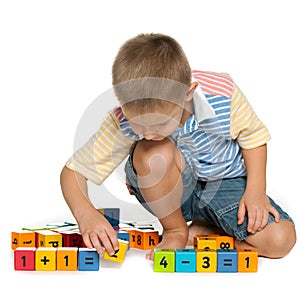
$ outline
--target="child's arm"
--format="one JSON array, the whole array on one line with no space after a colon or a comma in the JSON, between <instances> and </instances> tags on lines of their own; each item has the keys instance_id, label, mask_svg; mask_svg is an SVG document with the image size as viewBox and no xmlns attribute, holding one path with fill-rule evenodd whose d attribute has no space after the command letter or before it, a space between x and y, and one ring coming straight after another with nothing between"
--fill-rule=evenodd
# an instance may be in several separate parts
<instances>
[{"instance_id":1,"label":"child's arm","mask_svg":"<svg viewBox=\"0 0 300 300\"><path fill-rule=\"evenodd\" d=\"M279 222L280 217L278 211L271 205L266 193L266 172L267 150L266 144L252 149L242 149L242 151L247 172L247 182L245 192L239 204L238 217L238 224L243 224L246 212L248 216L248 223L247 230L253 234L257 231L262 230L267 225L269 214L270 212L275 217L275 221Z\"/></svg>"},{"instance_id":2,"label":"child's arm","mask_svg":"<svg viewBox=\"0 0 300 300\"><path fill-rule=\"evenodd\" d=\"M107 252L112 256L118 248L117 234L110 224L95 208L89 199L88 194L86 178L82 175L74 171L64 167L61 173L61 186L64 197L70 209L78 223L84 242L87 247L94 247L101 254L103 253L103 249L100 243L100 239Z\"/></svg>"}]
</instances>

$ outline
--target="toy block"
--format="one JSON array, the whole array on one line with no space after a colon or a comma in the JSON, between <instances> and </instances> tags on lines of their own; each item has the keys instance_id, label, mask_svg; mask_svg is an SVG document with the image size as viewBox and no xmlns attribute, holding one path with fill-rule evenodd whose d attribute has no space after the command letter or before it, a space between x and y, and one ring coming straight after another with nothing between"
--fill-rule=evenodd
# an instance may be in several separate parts
<instances>
[{"instance_id":1,"label":"toy block","mask_svg":"<svg viewBox=\"0 0 300 300\"><path fill-rule=\"evenodd\" d=\"M128 243L128 249L130 249L130 236L129 232L125 231L117 231L117 236L119 240L127 241Z\"/></svg>"},{"instance_id":2,"label":"toy block","mask_svg":"<svg viewBox=\"0 0 300 300\"><path fill-rule=\"evenodd\" d=\"M202 234L198 234L194 236L194 248L197 249L198 239L203 238L210 238L214 239L220 235L216 234L204 235Z\"/></svg>"},{"instance_id":3,"label":"toy block","mask_svg":"<svg viewBox=\"0 0 300 300\"><path fill-rule=\"evenodd\" d=\"M199 249L201 250L196 250L196 272L216 272L217 270L217 254L216 250L212 249Z\"/></svg>"},{"instance_id":4,"label":"toy block","mask_svg":"<svg viewBox=\"0 0 300 300\"><path fill-rule=\"evenodd\" d=\"M71 231L68 231L64 232L60 232L60 233L62 236L62 241L63 247L70 247L85 248L86 246L83 241L83 239L80 233L75 232Z\"/></svg>"},{"instance_id":5,"label":"toy block","mask_svg":"<svg viewBox=\"0 0 300 300\"><path fill-rule=\"evenodd\" d=\"M217 238L216 236L217 249L234 249L234 238L230 236L218 236Z\"/></svg>"},{"instance_id":6,"label":"toy block","mask_svg":"<svg viewBox=\"0 0 300 300\"><path fill-rule=\"evenodd\" d=\"M56 253L57 249L56 248L44 247L40 247L36 249L35 262L35 269L38 271L55 271L56 269Z\"/></svg>"},{"instance_id":7,"label":"toy block","mask_svg":"<svg viewBox=\"0 0 300 300\"><path fill-rule=\"evenodd\" d=\"M175 272L196 272L196 251L193 249L176 249L175 252Z\"/></svg>"},{"instance_id":8,"label":"toy block","mask_svg":"<svg viewBox=\"0 0 300 300\"><path fill-rule=\"evenodd\" d=\"M51 247L55 248L62 247L62 235L59 233L52 231L46 230L44 231L40 231L36 232L38 235L38 247Z\"/></svg>"},{"instance_id":9,"label":"toy block","mask_svg":"<svg viewBox=\"0 0 300 300\"><path fill-rule=\"evenodd\" d=\"M79 248L78 253L78 270L81 271L98 271L100 267L99 259L99 255L98 253L95 249L83 248Z\"/></svg>"},{"instance_id":10,"label":"toy block","mask_svg":"<svg viewBox=\"0 0 300 300\"><path fill-rule=\"evenodd\" d=\"M254 249L239 249L238 251L237 249L238 257L238 272L257 272L258 266L258 252Z\"/></svg>"},{"instance_id":11,"label":"toy block","mask_svg":"<svg viewBox=\"0 0 300 300\"><path fill-rule=\"evenodd\" d=\"M148 250L152 249L158 245L159 241L159 234L157 230L144 230L142 233L142 243L141 248L144 250Z\"/></svg>"},{"instance_id":12,"label":"toy block","mask_svg":"<svg viewBox=\"0 0 300 300\"><path fill-rule=\"evenodd\" d=\"M238 262L237 251L234 249L218 249L217 252L217 272L237 272L238 270Z\"/></svg>"},{"instance_id":13,"label":"toy block","mask_svg":"<svg viewBox=\"0 0 300 300\"><path fill-rule=\"evenodd\" d=\"M175 272L175 250L173 249L155 249L154 252L154 272Z\"/></svg>"},{"instance_id":14,"label":"toy block","mask_svg":"<svg viewBox=\"0 0 300 300\"><path fill-rule=\"evenodd\" d=\"M119 241L119 248L114 254L110 256L107 252L106 250L104 253L103 258L110 261L121 263L124 261L125 257L128 247L128 241L120 240Z\"/></svg>"},{"instance_id":15,"label":"toy block","mask_svg":"<svg viewBox=\"0 0 300 300\"><path fill-rule=\"evenodd\" d=\"M139 244L138 246L137 241L138 230L134 229L125 229L124 231L128 232L129 234L129 239L130 237L129 243L129 247L132 248L138 248ZM139 239L139 243L141 244L141 239Z\"/></svg>"},{"instance_id":16,"label":"toy block","mask_svg":"<svg viewBox=\"0 0 300 300\"><path fill-rule=\"evenodd\" d=\"M76 247L58 247L57 250L56 254L57 254L56 260L57 264L57 270L64 271L76 271L77 269L77 264L78 248Z\"/></svg>"},{"instance_id":17,"label":"toy block","mask_svg":"<svg viewBox=\"0 0 300 300\"><path fill-rule=\"evenodd\" d=\"M34 247L19 247L15 249L14 254L14 269L17 270L22 270L31 271L35 270L35 254L36 248Z\"/></svg>"},{"instance_id":18,"label":"toy block","mask_svg":"<svg viewBox=\"0 0 300 300\"><path fill-rule=\"evenodd\" d=\"M25 230L24 231L16 232L12 232L11 235L11 246L12 250L14 250L18 247L35 247L35 233L31 231Z\"/></svg>"},{"instance_id":19,"label":"toy block","mask_svg":"<svg viewBox=\"0 0 300 300\"><path fill-rule=\"evenodd\" d=\"M197 241L197 249L202 250L202 249L206 250L210 249L212 250L216 250L217 248L217 243L215 238L210 238L204 237L206 238L198 238Z\"/></svg>"}]
</instances>

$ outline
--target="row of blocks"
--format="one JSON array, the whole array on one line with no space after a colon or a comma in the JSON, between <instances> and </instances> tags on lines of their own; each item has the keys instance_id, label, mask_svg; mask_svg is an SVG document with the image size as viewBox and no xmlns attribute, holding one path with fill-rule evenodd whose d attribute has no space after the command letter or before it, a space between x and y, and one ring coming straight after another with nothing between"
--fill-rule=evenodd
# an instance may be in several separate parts
<instances>
[{"instance_id":1,"label":"row of blocks","mask_svg":"<svg viewBox=\"0 0 300 300\"><path fill-rule=\"evenodd\" d=\"M237 250L235 249L162 249L156 249L154 253L154 271L157 272L256 272L258 264L258 254L256 250L252 249Z\"/></svg>"},{"instance_id":2,"label":"row of blocks","mask_svg":"<svg viewBox=\"0 0 300 300\"><path fill-rule=\"evenodd\" d=\"M60 247L56 248L46 247L41 247L37 248L33 247L20 247L14 250L14 270L31 271L56 271L54 270L63 271L97 271L100 267L100 262L99 255L95 249L68 247ZM115 254L111 256L105 251L102 257L107 260L120 263L124 260L128 247L128 242L124 241L119 241L119 250Z\"/></svg>"}]
</instances>

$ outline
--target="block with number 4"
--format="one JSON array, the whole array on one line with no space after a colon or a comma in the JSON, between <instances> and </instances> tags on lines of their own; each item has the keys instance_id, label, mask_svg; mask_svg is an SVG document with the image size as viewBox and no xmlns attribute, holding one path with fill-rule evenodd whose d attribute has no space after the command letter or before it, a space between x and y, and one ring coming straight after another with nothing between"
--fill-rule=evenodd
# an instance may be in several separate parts
<instances>
[{"instance_id":1,"label":"block with number 4","mask_svg":"<svg viewBox=\"0 0 300 300\"><path fill-rule=\"evenodd\" d=\"M154 254L154 271L157 272L175 272L175 250L173 249L155 249Z\"/></svg>"}]
</instances>

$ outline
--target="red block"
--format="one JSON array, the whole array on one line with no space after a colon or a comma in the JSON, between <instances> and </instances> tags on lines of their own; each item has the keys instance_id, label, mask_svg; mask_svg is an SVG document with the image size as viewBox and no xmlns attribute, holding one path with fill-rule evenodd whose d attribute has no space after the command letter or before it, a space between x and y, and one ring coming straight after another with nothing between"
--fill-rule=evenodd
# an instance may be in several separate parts
<instances>
[{"instance_id":1,"label":"red block","mask_svg":"<svg viewBox=\"0 0 300 300\"><path fill-rule=\"evenodd\" d=\"M31 271L35 270L35 254L36 248L32 247L18 247L14 252L14 269L17 270L24 270Z\"/></svg>"}]
</instances>

